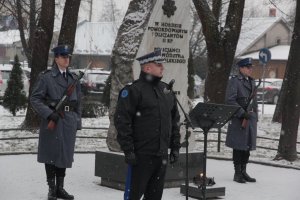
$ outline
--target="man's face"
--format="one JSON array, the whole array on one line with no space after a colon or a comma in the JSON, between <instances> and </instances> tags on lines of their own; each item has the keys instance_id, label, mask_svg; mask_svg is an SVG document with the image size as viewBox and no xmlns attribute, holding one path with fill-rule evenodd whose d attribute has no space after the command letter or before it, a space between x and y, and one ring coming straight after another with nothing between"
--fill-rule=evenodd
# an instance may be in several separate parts
<instances>
[{"instance_id":1,"label":"man's face","mask_svg":"<svg viewBox=\"0 0 300 200\"><path fill-rule=\"evenodd\" d=\"M246 66L240 67L240 72L245 76L250 77L252 73L253 68L252 65L248 65L250 66Z\"/></svg>"},{"instance_id":2,"label":"man's face","mask_svg":"<svg viewBox=\"0 0 300 200\"><path fill-rule=\"evenodd\" d=\"M70 59L69 55L57 55L59 56L55 57L55 61L59 68L64 69L66 69L69 65L70 60L69 57Z\"/></svg>"},{"instance_id":3,"label":"man's face","mask_svg":"<svg viewBox=\"0 0 300 200\"><path fill-rule=\"evenodd\" d=\"M162 77L163 76L163 72L164 68L162 63L159 63L151 62L146 64L145 64L143 68L146 73L159 77Z\"/></svg>"}]
</instances>

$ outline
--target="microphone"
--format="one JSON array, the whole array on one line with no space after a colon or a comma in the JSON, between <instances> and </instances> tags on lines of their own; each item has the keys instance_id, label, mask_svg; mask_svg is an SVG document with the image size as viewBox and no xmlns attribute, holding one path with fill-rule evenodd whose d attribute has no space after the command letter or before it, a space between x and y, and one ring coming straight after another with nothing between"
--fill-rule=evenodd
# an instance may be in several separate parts
<instances>
[{"instance_id":1,"label":"microphone","mask_svg":"<svg viewBox=\"0 0 300 200\"><path fill-rule=\"evenodd\" d=\"M173 78L167 85L164 89L163 91L165 94L169 94L171 91L175 82L175 81Z\"/></svg>"},{"instance_id":2,"label":"microphone","mask_svg":"<svg viewBox=\"0 0 300 200\"><path fill-rule=\"evenodd\" d=\"M169 88L167 89L172 90L173 86L175 82L175 80L173 79L169 82L168 87Z\"/></svg>"}]
</instances>

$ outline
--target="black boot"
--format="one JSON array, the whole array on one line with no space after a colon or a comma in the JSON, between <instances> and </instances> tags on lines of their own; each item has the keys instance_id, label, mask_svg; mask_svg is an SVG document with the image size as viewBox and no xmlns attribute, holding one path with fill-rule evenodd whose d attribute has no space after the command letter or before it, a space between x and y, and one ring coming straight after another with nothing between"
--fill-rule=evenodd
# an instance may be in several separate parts
<instances>
[{"instance_id":1,"label":"black boot","mask_svg":"<svg viewBox=\"0 0 300 200\"><path fill-rule=\"evenodd\" d=\"M57 179L56 178L57 182L57 198L72 200L74 199L74 196L69 194L65 191L63 187L64 187L64 177L56 177Z\"/></svg>"},{"instance_id":2,"label":"black boot","mask_svg":"<svg viewBox=\"0 0 300 200\"><path fill-rule=\"evenodd\" d=\"M48 200L57 200L56 193L55 178L51 178L47 179L47 180L49 188L48 196Z\"/></svg>"},{"instance_id":3,"label":"black boot","mask_svg":"<svg viewBox=\"0 0 300 200\"><path fill-rule=\"evenodd\" d=\"M241 170L241 165L239 164L234 164L235 173L234 176L233 180L239 183L246 183L246 181L243 176Z\"/></svg>"},{"instance_id":4,"label":"black boot","mask_svg":"<svg viewBox=\"0 0 300 200\"><path fill-rule=\"evenodd\" d=\"M248 182L256 182L256 179L249 176L246 171L246 165L248 164L244 164L242 165L241 166L241 170L243 178Z\"/></svg>"}]
</instances>

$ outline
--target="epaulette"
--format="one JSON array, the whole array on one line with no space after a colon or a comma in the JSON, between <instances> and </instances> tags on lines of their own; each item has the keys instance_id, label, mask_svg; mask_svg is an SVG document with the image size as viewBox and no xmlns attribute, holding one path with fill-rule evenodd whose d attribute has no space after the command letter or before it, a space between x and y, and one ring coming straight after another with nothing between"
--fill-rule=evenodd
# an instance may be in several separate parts
<instances>
[{"instance_id":1,"label":"epaulette","mask_svg":"<svg viewBox=\"0 0 300 200\"><path fill-rule=\"evenodd\" d=\"M132 82L130 82L125 85L126 86L130 86L134 83Z\"/></svg>"},{"instance_id":2,"label":"epaulette","mask_svg":"<svg viewBox=\"0 0 300 200\"><path fill-rule=\"evenodd\" d=\"M230 79L239 79L240 80L244 78L239 75L233 75L233 77L232 75Z\"/></svg>"},{"instance_id":3,"label":"epaulette","mask_svg":"<svg viewBox=\"0 0 300 200\"><path fill-rule=\"evenodd\" d=\"M45 74L51 71L51 69L47 69L43 71L40 73Z\"/></svg>"},{"instance_id":4,"label":"epaulette","mask_svg":"<svg viewBox=\"0 0 300 200\"><path fill-rule=\"evenodd\" d=\"M130 86L138 82L140 80L137 80L139 79L135 80L132 82L127 83L125 86Z\"/></svg>"}]
</instances>

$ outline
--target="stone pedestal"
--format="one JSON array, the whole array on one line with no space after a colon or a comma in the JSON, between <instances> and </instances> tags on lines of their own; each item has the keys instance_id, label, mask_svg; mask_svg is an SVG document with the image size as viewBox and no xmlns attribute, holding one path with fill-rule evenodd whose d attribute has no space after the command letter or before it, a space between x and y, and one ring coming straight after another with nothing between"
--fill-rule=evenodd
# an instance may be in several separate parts
<instances>
[{"instance_id":1,"label":"stone pedestal","mask_svg":"<svg viewBox=\"0 0 300 200\"><path fill-rule=\"evenodd\" d=\"M127 171L127 165L124 161L124 157L123 153L119 153L107 151L96 151L95 166L95 176L101 177L101 185L121 190L124 190L125 182ZM179 159L177 163L173 165L168 164L166 176L165 181L165 188L176 187L180 187L181 184L185 183L185 153L180 153ZM203 153L201 152L190 152L189 155L189 180L192 181L193 177L197 174L202 173Z\"/></svg>"}]
</instances>

